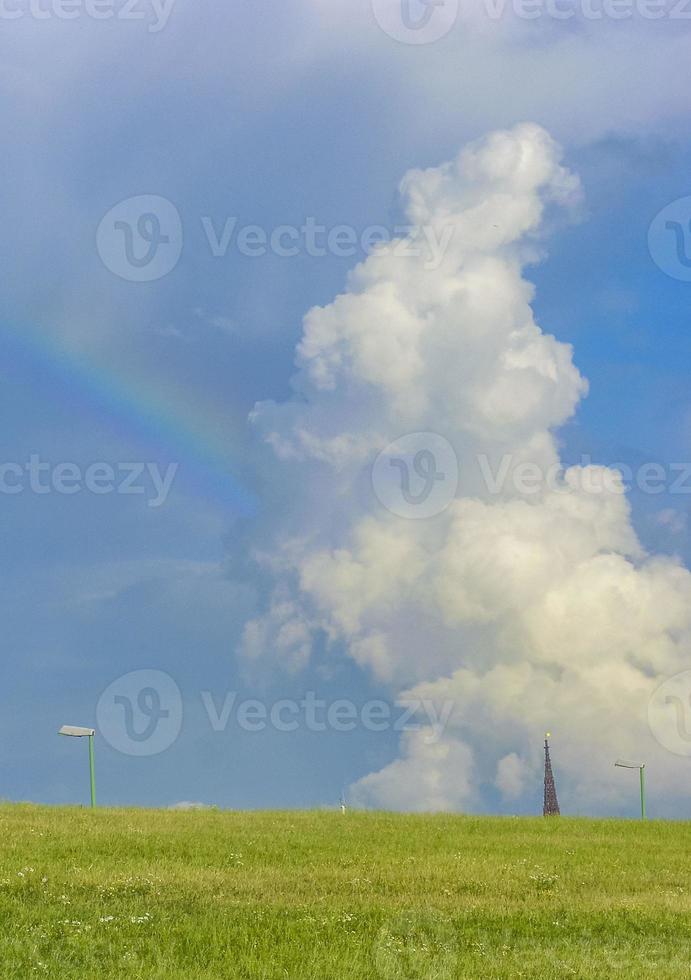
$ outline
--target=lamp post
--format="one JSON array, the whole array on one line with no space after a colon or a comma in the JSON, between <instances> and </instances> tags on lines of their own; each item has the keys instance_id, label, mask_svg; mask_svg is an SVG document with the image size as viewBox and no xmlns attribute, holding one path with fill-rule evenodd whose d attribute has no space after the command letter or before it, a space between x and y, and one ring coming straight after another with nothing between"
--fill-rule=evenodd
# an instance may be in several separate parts
<instances>
[{"instance_id":1,"label":"lamp post","mask_svg":"<svg viewBox=\"0 0 691 980\"><path fill-rule=\"evenodd\" d=\"M95 783L94 746L95 729L66 725L61 728L58 734L71 737L87 737L89 746L89 761L90 787L91 807L95 808L96 804Z\"/></svg>"},{"instance_id":2,"label":"lamp post","mask_svg":"<svg viewBox=\"0 0 691 980\"><path fill-rule=\"evenodd\" d=\"M646 804L645 781L645 763L641 762L633 762L619 759L614 763L615 767L631 769L638 769L640 777L640 790L641 812L641 819L646 820Z\"/></svg>"}]
</instances>

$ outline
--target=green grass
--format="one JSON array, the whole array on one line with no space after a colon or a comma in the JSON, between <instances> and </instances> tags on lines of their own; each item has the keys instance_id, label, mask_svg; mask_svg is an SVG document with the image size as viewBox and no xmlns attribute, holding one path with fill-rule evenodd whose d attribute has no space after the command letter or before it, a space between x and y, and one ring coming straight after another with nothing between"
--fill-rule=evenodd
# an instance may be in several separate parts
<instances>
[{"instance_id":1,"label":"green grass","mask_svg":"<svg viewBox=\"0 0 691 980\"><path fill-rule=\"evenodd\" d=\"M369 813L264 813L100 811L0 805L0 977L111 978L302 978L314 980L413 978L666 978L691 977L691 823L481 818L449 816L405 816Z\"/></svg>"}]
</instances>

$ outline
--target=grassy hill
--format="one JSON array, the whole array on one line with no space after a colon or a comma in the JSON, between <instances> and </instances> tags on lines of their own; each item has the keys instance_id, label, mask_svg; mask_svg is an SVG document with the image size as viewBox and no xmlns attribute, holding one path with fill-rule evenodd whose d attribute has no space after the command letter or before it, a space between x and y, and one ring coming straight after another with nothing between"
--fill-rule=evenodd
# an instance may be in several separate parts
<instances>
[{"instance_id":1,"label":"grassy hill","mask_svg":"<svg viewBox=\"0 0 691 980\"><path fill-rule=\"evenodd\" d=\"M413 816L367 813L246 813L60 809L6 805L0 807L0 977L111 978L302 978L316 980L439 978L580 977L691 978L691 823Z\"/></svg>"}]
</instances>

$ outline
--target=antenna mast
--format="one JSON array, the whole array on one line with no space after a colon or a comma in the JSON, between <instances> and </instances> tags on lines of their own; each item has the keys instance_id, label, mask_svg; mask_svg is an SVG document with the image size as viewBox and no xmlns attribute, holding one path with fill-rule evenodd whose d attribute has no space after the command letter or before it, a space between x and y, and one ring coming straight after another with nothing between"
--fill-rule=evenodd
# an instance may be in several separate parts
<instances>
[{"instance_id":1,"label":"antenna mast","mask_svg":"<svg viewBox=\"0 0 691 980\"><path fill-rule=\"evenodd\" d=\"M543 816L549 816L560 815L560 811L552 769L549 748L549 739L552 734L548 732L545 736L544 748L545 756L544 791Z\"/></svg>"}]
</instances>

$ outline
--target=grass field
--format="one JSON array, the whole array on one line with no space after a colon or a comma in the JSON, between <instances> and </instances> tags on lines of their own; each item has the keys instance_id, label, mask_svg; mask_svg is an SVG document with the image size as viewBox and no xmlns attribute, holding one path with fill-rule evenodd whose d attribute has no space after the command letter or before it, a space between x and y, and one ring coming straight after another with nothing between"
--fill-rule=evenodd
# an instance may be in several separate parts
<instances>
[{"instance_id":1,"label":"grass field","mask_svg":"<svg viewBox=\"0 0 691 980\"><path fill-rule=\"evenodd\" d=\"M656 977L691 977L691 823L673 823L395 815L367 813L246 813L60 809L8 805L0 806L0 913L2 925L0 977L111 978L308 978L314 980L360 978Z\"/></svg>"}]
</instances>

